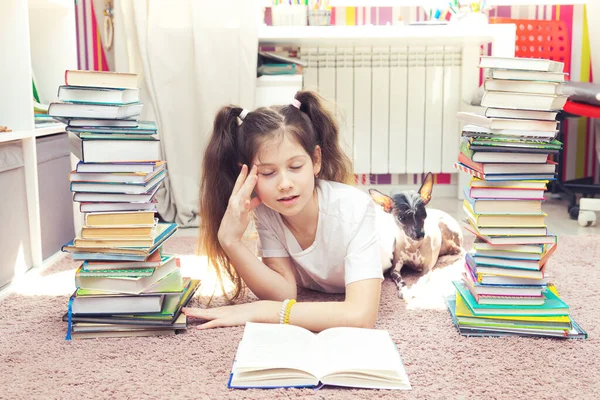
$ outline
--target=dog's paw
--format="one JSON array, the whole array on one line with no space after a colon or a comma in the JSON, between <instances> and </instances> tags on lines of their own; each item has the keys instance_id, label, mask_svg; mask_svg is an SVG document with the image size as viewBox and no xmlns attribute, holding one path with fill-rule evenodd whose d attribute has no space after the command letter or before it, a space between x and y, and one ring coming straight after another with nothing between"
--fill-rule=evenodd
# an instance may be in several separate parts
<instances>
[{"instance_id":1,"label":"dog's paw","mask_svg":"<svg viewBox=\"0 0 600 400\"><path fill-rule=\"evenodd\" d=\"M408 289L405 283L406 282L402 282L400 287L398 289L398 296L400 300L408 299Z\"/></svg>"}]
</instances>

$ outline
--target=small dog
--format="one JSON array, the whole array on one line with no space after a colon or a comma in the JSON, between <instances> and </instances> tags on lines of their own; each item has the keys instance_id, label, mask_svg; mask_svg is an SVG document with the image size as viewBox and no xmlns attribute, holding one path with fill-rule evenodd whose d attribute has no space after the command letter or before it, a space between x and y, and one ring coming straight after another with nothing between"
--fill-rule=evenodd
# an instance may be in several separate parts
<instances>
[{"instance_id":1,"label":"small dog","mask_svg":"<svg viewBox=\"0 0 600 400\"><path fill-rule=\"evenodd\" d=\"M445 255L458 254L462 251L463 237L461 228L457 221L448 214L440 210L425 209L431 198L433 183L432 173L428 173L418 192L412 191L399 193L391 197L370 188L369 193L374 201L381 206L394 222L386 221L395 224L395 239L392 264L390 275L398 288L400 298L402 298L406 285L400 272L404 266L421 273L426 274L433 268L439 257Z\"/></svg>"}]
</instances>

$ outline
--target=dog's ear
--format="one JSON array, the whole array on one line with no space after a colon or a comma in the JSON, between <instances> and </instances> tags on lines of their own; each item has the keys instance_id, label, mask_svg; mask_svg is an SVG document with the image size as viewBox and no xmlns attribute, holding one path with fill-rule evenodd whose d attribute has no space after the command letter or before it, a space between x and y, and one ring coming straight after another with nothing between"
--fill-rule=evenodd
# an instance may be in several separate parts
<instances>
[{"instance_id":1,"label":"dog's ear","mask_svg":"<svg viewBox=\"0 0 600 400\"><path fill-rule=\"evenodd\" d=\"M433 185L433 176L431 172L430 172L426 175L425 179L418 192L424 204L428 204L431 198L431 196Z\"/></svg>"},{"instance_id":2,"label":"dog's ear","mask_svg":"<svg viewBox=\"0 0 600 400\"><path fill-rule=\"evenodd\" d=\"M393 200L388 196L374 189L369 189L369 193L373 200L378 204L382 206L385 212L390 213L392 209Z\"/></svg>"}]
</instances>

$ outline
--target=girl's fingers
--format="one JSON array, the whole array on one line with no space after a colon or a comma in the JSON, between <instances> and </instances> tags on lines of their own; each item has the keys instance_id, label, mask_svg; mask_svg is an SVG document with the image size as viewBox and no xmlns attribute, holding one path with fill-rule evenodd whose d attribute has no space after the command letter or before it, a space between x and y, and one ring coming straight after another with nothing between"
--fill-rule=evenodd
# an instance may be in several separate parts
<instances>
[{"instance_id":1,"label":"girl's fingers","mask_svg":"<svg viewBox=\"0 0 600 400\"><path fill-rule=\"evenodd\" d=\"M254 165L246 178L244 184L240 190L239 193L242 199L248 199L250 198L256 184L258 178L257 173L257 167Z\"/></svg>"},{"instance_id":2,"label":"girl's fingers","mask_svg":"<svg viewBox=\"0 0 600 400\"><path fill-rule=\"evenodd\" d=\"M207 320L211 319L209 315L210 311L206 309L196 308L190 308L184 307L183 309L182 307L182 312L188 317L196 318L201 319Z\"/></svg>"},{"instance_id":3,"label":"girl's fingers","mask_svg":"<svg viewBox=\"0 0 600 400\"><path fill-rule=\"evenodd\" d=\"M197 326L196 329L202 330L207 329L216 328L218 327L227 326L222 323L222 320L216 319L211 321L210 321Z\"/></svg>"},{"instance_id":4,"label":"girl's fingers","mask_svg":"<svg viewBox=\"0 0 600 400\"><path fill-rule=\"evenodd\" d=\"M247 174L247 170L248 168L246 164L243 164L240 173L237 178L234 187L232 191L232 196L236 195L242 186L246 179Z\"/></svg>"},{"instance_id":5,"label":"girl's fingers","mask_svg":"<svg viewBox=\"0 0 600 400\"><path fill-rule=\"evenodd\" d=\"M252 210L262 203L262 201L258 196L253 198L252 198L249 203L248 210Z\"/></svg>"}]
</instances>

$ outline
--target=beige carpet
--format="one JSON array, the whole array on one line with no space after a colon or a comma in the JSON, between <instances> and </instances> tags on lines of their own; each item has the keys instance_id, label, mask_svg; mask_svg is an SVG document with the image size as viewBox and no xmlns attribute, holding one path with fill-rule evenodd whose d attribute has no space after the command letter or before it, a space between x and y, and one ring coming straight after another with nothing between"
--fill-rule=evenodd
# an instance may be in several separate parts
<instances>
[{"instance_id":1,"label":"beige carpet","mask_svg":"<svg viewBox=\"0 0 600 400\"><path fill-rule=\"evenodd\" d=\"M244 327L200 331L193 329L175 337L83 340L68 342L64 340L66 324L61 321L73 283L75 263L67 257L36 276L30 276L26 284L18 281L14 286L15 293L7 295L0 303L0 398L129 398L133 399L196 398L218 399L231 398L291 398L301 396L332 399L364 398L427 399L573 399L600 398L600 325L598 318L600 314L600 236L579 237L562 237L549 269L563 298L570 304L573 316L591 337L584 341L565 341L546 339L506 338L465 338L458 335L441 300L440 294L448 290L448 280L458 272L460 261L453 259L443 260L444 266L416 283L417 277L412 277L412 298L406 303L399 300L393 283L388 279L384 282L380 312L377 328L389 330L399 349L413 387L411 392L402 392L324 388L317 392L308 389L246 390L229 390L226 386L235 351ZM167 250L182 255L193 254L195 242L194 238L174 238L167 244ZM204 275L201 259L187 255L183 260L184 273ZM300 300L324 300L333 298L317 293L303 292ZM206 278L198 296L209 294L210 279Z\"/></svg>"}]
</instances>

